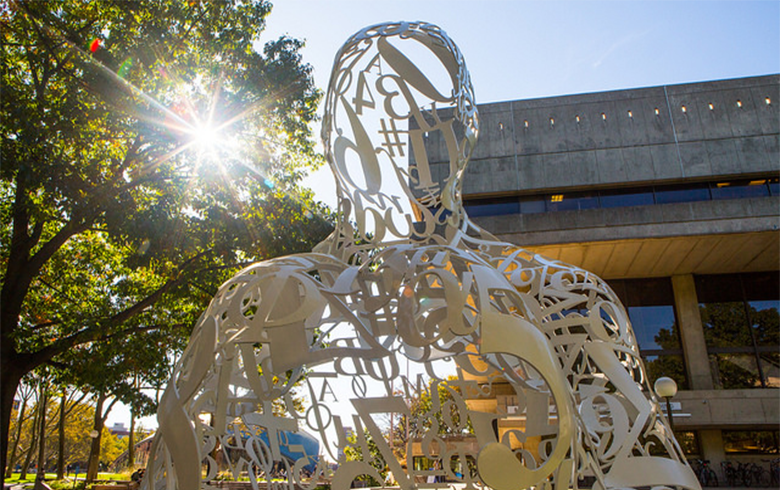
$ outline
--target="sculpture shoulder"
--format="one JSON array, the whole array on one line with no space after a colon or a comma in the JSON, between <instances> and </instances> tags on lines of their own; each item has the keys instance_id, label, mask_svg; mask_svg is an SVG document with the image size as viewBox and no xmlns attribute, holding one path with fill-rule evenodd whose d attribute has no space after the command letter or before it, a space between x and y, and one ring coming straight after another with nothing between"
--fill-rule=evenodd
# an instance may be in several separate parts
<instances>
[{"instance_id":1,"label":"sculpture shoulder","mask_svg":"<svg viewBox=\"0 0 780 490\"><path fill-rule=\"evenodd\" d=\"M619 303L619 299L606 281L594 273L575 265L562 261L553 259L511 243L494 240L473 239L463 240L464 245L471 249L507 277L515 287L543 296L554 292L587 294L591 292L606 300Z\"/></svg>"}]
</instances>

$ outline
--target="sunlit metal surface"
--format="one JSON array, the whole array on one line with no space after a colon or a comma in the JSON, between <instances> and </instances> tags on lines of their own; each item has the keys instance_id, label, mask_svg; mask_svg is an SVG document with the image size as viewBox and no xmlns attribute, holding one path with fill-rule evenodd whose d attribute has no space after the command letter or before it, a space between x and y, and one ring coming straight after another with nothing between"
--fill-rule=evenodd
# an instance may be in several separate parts
<instances>
[{"instance_id":1,"label":"sunlit metal surface","mask_svg":"<svg viewBox=\"0 0 780 490\"><path fill-rule=\"evenodd\" d=\"M348 489L356 477L407 489L447 487L447 481L470 489L577 488L579 478L592 477L595 488L658 487L700 488L650 389L626 311L608 285L589 272L530 253L512 244L501 242L469 221L460 200L461 180L478 135L478 117L469 75L460 51L442 30L430 24L398 22L369 27L351 37L336 55L326 102L322 139L338 185L340 218L336 232L312 252L251 265L224 284L196 326L159 406L159 428L143 488L211 489L220 465L231 479L247 477L255 490L265 482L275 488L310 488L327 481L335 490ZM423 142L432 132L440 132L451 161L444 173L429 167ZM302 444L292 436L314 434L321 444Z\"/></svg>"}]
</instances>

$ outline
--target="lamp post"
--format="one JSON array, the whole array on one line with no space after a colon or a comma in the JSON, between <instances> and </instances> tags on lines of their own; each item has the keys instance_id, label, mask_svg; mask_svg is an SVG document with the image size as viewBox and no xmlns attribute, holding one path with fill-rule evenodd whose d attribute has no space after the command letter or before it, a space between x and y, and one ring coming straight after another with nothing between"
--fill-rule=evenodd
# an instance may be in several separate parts
<instances>
[{"instance_id":1,"label":"lamp post","mask_svg":"<svg viewBox=\"0 0 780 490\"><path fill-rule=\"evenodd\" d=\"M671 398L675 396L677 392L677 384L672 378L666 377L661 377L656 380L654 384L654 392L660 397L666 399L667 411L671 431L674 431L674 427L671 403Z\"/></svg>"}]
</instances>

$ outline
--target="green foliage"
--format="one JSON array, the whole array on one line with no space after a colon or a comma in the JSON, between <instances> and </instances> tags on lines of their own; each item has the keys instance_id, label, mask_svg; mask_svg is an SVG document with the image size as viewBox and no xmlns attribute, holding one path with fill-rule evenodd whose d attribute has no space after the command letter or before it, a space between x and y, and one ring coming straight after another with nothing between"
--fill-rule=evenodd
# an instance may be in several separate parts
<instances>
[{"instance_id":1,"label":"green foliage","mask_svg":"<svg viewBox=\"0 0 780 490\"><path fill-rule=\"evenodd\" d=\"M356 432L351 432L347 437L347 443L344 447L344 454L346 461L364 461L377 470L382 478L386 478L388 469L386 463L376 442L367 430L363 427L362 431L365 438L364 444L359 441ZM382 484L369 475L361 475L355 479L370 486L379 486ZM362 454L365 452L369 453L366 455Z\"/></svg>"},{"instance_id":2,"label":"green foliage","mask_svg":"<svg viewBox=\"0 0 780 490\"><path fill-rule=\"evenodd\" d=\"M752 305L741 302L725 302L721 303L709 303L699 307L708 347L736 347L747 348L751 351L754 345L763 346L777 346L780 342L780 318L777 308L769 308L758 310ZM716 371L717 380L723 389L737 389L762 386L755 357L752 351L744 354L736 353L716 354L711 365ZM780 354L775 352L761 354L764 369L780 365Z\"/></svg>"},{"instance_id":3,"label":"green foliage","mask_svg":"<svg viewBox=\"0 0 780 490\"><path fill-rule=\"evenodd\" d=\"M92 427L94 412L94 406L85 402L80 402L73 405L67 404L68 411L65 427L65 458L66 464L80 462L82 468L85 467L89 452L90 439L88 435ZM53 399L47 404L45 457L47 467L51 467L57 460L58 436L57 425L59 421L60 407L60 399ZM28 449L32 441L33 427L33 418L28 418L22 422L22 431L19 446L22 451ZM19 420L15 409L12 415L11 431L15 433ZM38 409L37 403L33 403L28 409L31 413ZM13 464L22 464L23 459L18 455ZM108 433L106 429L103 438Z\"/></svg>"},{"instance_id":4,"label":"green foliage","mask_svg":"<svg viewBox=\"0 0 780 490\"><path fill-rule=\"evenodd\" d=\"M466 406L462 400L460 387L448 382L457 380L457 376L449 376L446 381L429 380L428 388L410 400L411 416L409 422L409 430L411 437L422 437L426 432L431 431L440 436L473 434L473 428L470 420L461 418L467 417L465 412ZM398 428L405 430L406 417L403 417Z\"/></svg>"},{"instance_id":5,"label":"green foliage","mask_svg":"<svg viewBox=\"0 0 780 490\"><path fill-rule=\"evenodd\" d=\"M114 395L148 414L152 402L136 395L129 380L138 376L144 386L159 386L175 353L182 348L193 324L220 284L245 263L308 250L332 229L328 211L297 185L305 168L319 165L309 131L320 95L312 83L311 68L300 61L301 41L285 38L257 43L271 6L263 0L164 2L156 0L84 2L79 0L0 1L2 43L0 126L3 164L0 168L0 347L2 351L3 433L7 428L12 392L23 374L46 362L60 368L60 382ZM208 144L209 133L222 138Z\"/></svg>"}]
</instances>

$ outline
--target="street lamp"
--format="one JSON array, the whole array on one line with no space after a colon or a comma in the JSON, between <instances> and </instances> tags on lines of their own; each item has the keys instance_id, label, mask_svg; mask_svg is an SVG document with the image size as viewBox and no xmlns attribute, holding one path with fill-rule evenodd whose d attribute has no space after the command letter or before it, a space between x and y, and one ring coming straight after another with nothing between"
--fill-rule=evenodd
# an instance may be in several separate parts
<instances>
[{"instance_id":1,"label":"street lamp","mask_svg":"<svg viewBox=\"0 0 780 490\"><path fill-rule=\"evenodd\" d=\"M654 384L654 392L660 397L666 399L667 411L671 431L674 431L673 417L670 399L675 396L677 392L677 384L672 378L666 377L659 377Z\"/></svg>"}]
</instances>

